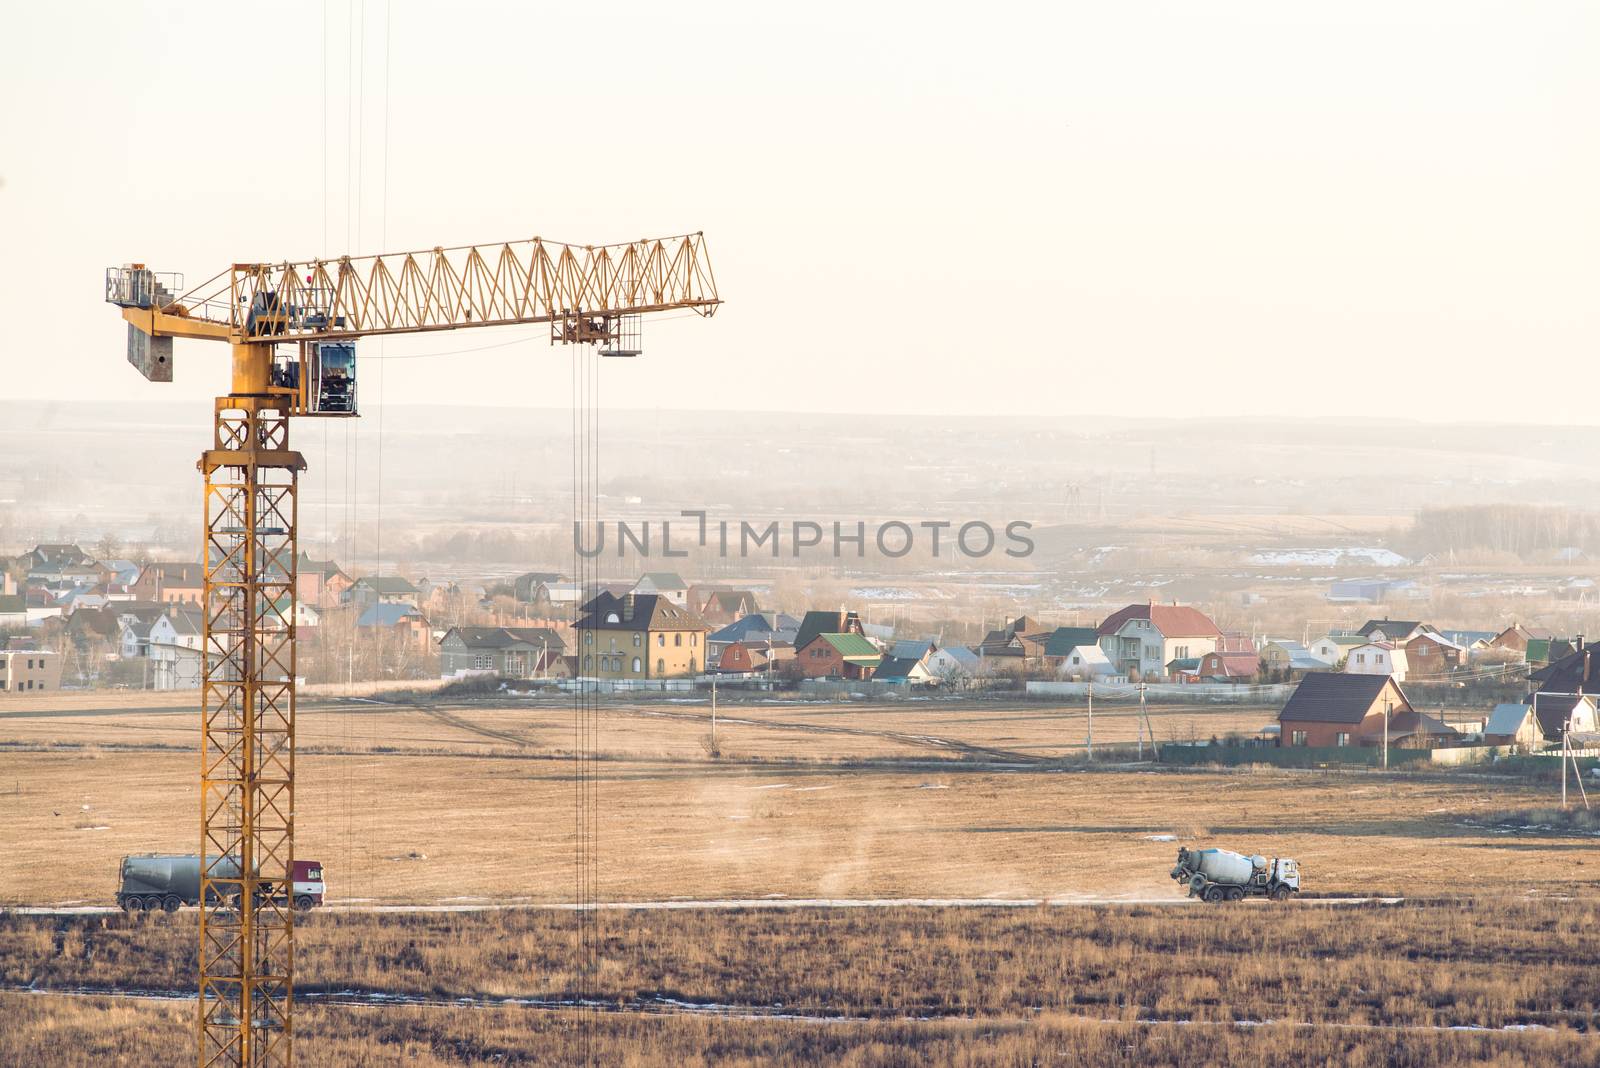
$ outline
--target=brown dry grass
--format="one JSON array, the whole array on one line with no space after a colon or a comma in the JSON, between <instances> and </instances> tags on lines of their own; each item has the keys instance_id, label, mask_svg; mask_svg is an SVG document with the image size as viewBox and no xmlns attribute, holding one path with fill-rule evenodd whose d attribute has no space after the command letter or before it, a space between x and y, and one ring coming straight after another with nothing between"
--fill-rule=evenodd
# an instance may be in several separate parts
<instances>
[{"instance_id":1,"label":"brown dry grass","mask_svg":"<svg viewBox=\"0 0 1600 1068\"><path fill-rule=\"evenodd\" d=\"M600 791L601 895L614 900L738 896L1170 896L1171 843L1149 840L1164 835L1301 859L1316 892L1537 894L1594 891L1600 867L1583 864L1594 837L1586 832L1523 831L1484 825L1482 813L1550 806L1551 787L1458 774L1417 777L1260 771L1084 770L1075 766L998 771L950 746L907 746L876 762L837 763L857 745L883 745L918 712L855 713L839 709L737 709L735 718L766 716L785 726L723 724L721 760L706 758L704 723L666 705L604 715ZM297 804L300 854L328 864L335 900L432 902L467 899L551 901L571 898L572 801L569 712L546 709L373 710L364 714L304 713ZM98 717L0 719L0 760L0 856L50 856L51 863L0 867L0 903L110 902L118 857L136 851L191 851L196 835L196 754L186 750L194 720L169 714L133 713ZM1012 734L1062 729L1033 710L945 710L923 732L976 745L1018 745ZM819 733L799 726L834 726L879 734ZM53 737L78 747L48 750Z\"/></svg>"},{"instance_id":2,"label":"brown dry grass","mask_svg":"<svg viewBox=\"0 0 1600 1068\"><path fill-rule=\"evenodd\" d=\"M1204 1028L1092 1022L1047 1013L1007 1019L810 1024L791 1021L603 1014L588 1023L589 1039L580 1046L576 1019L569 1013L534 1014L514 1009L311 1006L296 1012L298 1061L379 1068L478 1068L594 1062L630 1068L667 1064L689 1068L809 1068L821 1064L850 1068L904 1068L932 1064L963 1068L1031 1068L1043 1064L1154 1065L1334 1064L1363 1068L1426 1068L1469 1063L1502 1067L1592 1063L1592 1042L1564 1034L1410 1033L1300 1029L1285 1025L1244 1028ZM179 1064L193 1056L192 1006L149 1001L121 1002L103 998L52 998L0 992L0 1063L56 1068L111 1064Z\"/></svg>"},{"instance_id":3,"label":"brown dry grass","mask_svg":"<svg viewBox=\"0 0 1600 1068\"><path fill-rule=\"evenodd\" d=\"M625 1016L601 1015L597 1025L606 1063L638 1063L849 1063L1030 1063L1043 1053L1091 1058L1131 1045L1129 1063L1235 1063L1317 1053L1341 1063L1444 1064L1485 1057L1516 1063L1580 1063L1600 1054L1590 1027L1600 1004L1600 979L1577 949L1600 916L1593 904L1439 902L1424 906L1329 909L1261 904L1185 910L1082 909L608 913L597 918L602 960L588 988ZM395 1038L423 1063L475 1064L498 1055L514 1063L561 1060L574 1031L571 1017L544 1009L496 1007L501 998L563 999L575 990L571 915L521 912L484 915L312 916L298 939L302 1040L322 1063L362 1063ZM190 987L193 921L158 916L138 919L0 920L0 983L50 992L87 988L185 992ZM164 1004L117 1012L97 1023L69 1004L32 999L15 1017L23 1034L50 1025L86 1053L185 1047L187 1014ZM319 1002L367 991L449 1002L471 998L480 1008L364 1010ZM719 1006L724 1016L784 1014L855 1020L824 1025L769 1019L645 1021L637 1015L680 1011L678 1003ZM1246 1031L1160 1027L1185 1021L1279 1023ZM1530 1027L1538 1031L1468 1035L1443 1029Z\"/></svg>"}]
</instances>

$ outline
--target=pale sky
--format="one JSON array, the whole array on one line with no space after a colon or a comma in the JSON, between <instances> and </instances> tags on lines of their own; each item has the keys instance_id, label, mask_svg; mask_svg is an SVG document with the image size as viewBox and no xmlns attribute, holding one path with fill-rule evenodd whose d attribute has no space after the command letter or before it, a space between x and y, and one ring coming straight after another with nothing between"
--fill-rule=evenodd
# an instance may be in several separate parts
<instances>
[{"instance_id":1,"label":"pale sky","mask_svg":"<svg viewBox=\"0 0 1600 1068\"><path fill-rule=\"evenodd\" d=\"M227 388L223 347L179 341L174 385L147 384L124 361L123 323L101 296L103 267L134 259L198 282L236 260L282 260L530 237L599 242L704 230L726 305L716 318L645 325L645 359L606 366L606 406L979 414L1320 415L1595 422L1587 385L1596 350L1600 251L1600 9L1590 3L1106 3L915 5L329 3L23 5L8 9L0 45L0 397L203 400ZM568 361L535 330L499 329L387 341L388 354L474 352L382 365L387 402L565 405ZM363 401L372 410L378 363L364 362Z\"/></svg>"}]
</instances>

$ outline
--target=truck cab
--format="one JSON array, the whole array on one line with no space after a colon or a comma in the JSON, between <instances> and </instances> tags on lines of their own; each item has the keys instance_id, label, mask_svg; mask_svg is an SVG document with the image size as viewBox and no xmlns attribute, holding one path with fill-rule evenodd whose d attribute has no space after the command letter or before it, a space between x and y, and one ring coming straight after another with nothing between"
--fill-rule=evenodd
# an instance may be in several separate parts
<instances>
[{"instance_id":1,"label":"truck cab","mask_svg":"<svg viewBox=\"0 0 1600 1068\"><path fill-rule=\"evenodd\" d=\"M309 860L294 860L292 870L291 902L296 910L304 911L324 903L325 887L322 865L319 861Z\"/></svg>"}]
</instances>

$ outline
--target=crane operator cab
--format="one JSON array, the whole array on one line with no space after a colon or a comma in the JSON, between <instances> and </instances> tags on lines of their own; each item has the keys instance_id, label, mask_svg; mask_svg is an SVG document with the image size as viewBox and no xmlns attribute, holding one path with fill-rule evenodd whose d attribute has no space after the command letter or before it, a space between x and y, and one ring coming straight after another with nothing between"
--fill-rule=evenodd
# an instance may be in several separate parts
<instances>
[{"instance_id":1,"label":"crane operator cab","mask_svg":"<svg viewBox=\"0 0 1600 1068\"><path fill-rule=\"evenodd\" d=\"M305 342L296 353L273 357L272 386L295 393L300 399L295 415L358 416L356 383L357 361L354 342Z\"/></svg>"},{"instance_id":2,"label":"crane operator cab","mask_svg":"<svg viewBox=\"0 0 1600 1068\"><path fill-rule=\"evenodd\" d=\"M323 415L357 415L357 364L355 344L348 342L321 342L306 344L302 372L305 376L305 394L308 414Z\"/></svg>"}]
</instances>

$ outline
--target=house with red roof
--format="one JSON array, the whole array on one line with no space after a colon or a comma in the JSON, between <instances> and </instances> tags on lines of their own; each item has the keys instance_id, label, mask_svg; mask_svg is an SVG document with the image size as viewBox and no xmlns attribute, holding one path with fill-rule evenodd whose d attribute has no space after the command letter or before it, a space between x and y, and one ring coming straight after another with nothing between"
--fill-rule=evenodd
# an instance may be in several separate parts
<instances>
[{"instance_id":1,"label":"house with red roof","mask_svg":"<svg viewBox=\"0 0 1600 1068\"><path fill-rule=\"evenodd\" d=\"M1146 679L1161 677L1168 662L1202 657L1223 647L1223 632L1205 613L1189 606L1149 603L1130 605L1109 616L1097 629L1100 646L1120 672Z\"/></svg>"},{"instance_id":2,"label":"house with red roof","mask_svg":"<svg viewBox=\"0 0 1600 1068\"><path fill-rule=\"evenodd\" d=\"M1255 652L1243 653L1212 651L1200 657L1195 673L1202 679L1239 683L1250 683L1260 672L1260 658Z\"/></svg>"}]
</instances>

